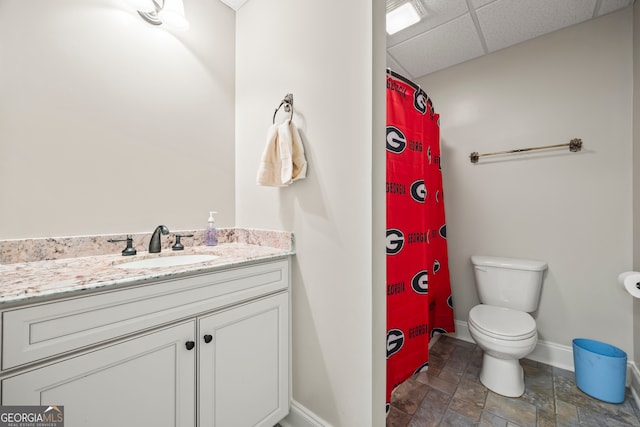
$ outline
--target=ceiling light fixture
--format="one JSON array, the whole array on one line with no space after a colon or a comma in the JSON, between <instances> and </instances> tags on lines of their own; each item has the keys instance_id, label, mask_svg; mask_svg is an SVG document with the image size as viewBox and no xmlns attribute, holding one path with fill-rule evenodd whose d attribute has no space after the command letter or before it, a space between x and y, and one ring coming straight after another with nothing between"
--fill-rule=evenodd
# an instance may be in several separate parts
<instances>
[{"instance_id":1,"label":"ceiling light fixture","mask_svg":"<svg viewBox=\"0 0 640 427\"><path fill-rule=\"evenodd\" d=\"M150 24L157 25L165 24L170 27L182 30L185 30L189 28L189 24L185 17L183 0L151 0L153 10L137 10L139 15Z\"/></svg>"},{"instance_id":2,"label":"ceiling light fixture","mask_svg":"<svg viewBox=\"0 0 640 427\"><path fill-rule=\"evenodd\" d=\"M413 2L408 2L390 11L386 15L386 30L389 35L393 34L419 22L421 18Z\"/></svg>"}]
</instances>

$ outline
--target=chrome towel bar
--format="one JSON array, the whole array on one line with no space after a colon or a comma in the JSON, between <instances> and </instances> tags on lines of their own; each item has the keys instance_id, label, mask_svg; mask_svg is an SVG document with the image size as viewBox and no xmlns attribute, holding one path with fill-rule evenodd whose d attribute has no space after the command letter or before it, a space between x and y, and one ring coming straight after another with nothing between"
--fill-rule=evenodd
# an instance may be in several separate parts
<instances>
[{"instance_id":1,"label":"chrome towel bar","mask_svg":"<svg viewBox=\"0 0 640 427\"><path fill-rule=\"evenodd\" d=\"M576 152L581 151L582 145L582 140L578 138L574 138L569 143L544 146L501 151L499 152L479 154L478 152L473 152L469 155L471 163L478 163L479 157L518 153L537 150L557 148L564 147L569 147L570 152Z\"/></svg>"}]
</instances>

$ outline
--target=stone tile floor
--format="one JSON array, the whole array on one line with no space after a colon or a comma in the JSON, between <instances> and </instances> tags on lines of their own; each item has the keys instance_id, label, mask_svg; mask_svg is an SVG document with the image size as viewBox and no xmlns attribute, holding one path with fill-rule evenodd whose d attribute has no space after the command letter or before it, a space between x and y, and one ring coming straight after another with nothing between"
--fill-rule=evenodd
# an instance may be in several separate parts
<instances>
[{"instance_id":1,"label":"stone tile floor","mask_svg":"<svg viewBox=\"0 0 640 427\"><path fill-rule=\"evenodd\" d=\"M525 374L525 394L519 398L508 398L489 391L480 382L478 376L481 368L482 352L475 344L441 335L430 351L428 371L413 376L396 388L393 394L390 408L387 418L387 427L472 426L545 426L640 426L640 411L628 389L625 401L621 404L610 404L588 396L577 388L573 372L525 359L521 361Z\"/></svg>"}]
</instances>

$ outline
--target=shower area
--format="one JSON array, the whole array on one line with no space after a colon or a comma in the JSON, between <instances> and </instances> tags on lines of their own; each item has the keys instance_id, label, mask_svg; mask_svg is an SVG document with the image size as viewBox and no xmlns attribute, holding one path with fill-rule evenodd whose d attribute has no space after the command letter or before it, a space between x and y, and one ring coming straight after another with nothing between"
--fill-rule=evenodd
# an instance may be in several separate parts
<instances>
[{"instance_id":1,"label":"shower area","mask_svg":"<svg viewBox=\"0 0 640 427\"><path fill-rule=\"evenodd\" d=\"M387 376L386 398L387 406L393 389L412 375L428 369L429 341L435 334L454 332L454 326L447 253L446 226L440 155L439 117L428 94L410 80L388 69L386 79L386 160L386 200L387 222L386 238L387 272Z\"/></svg>"}]
</instances>

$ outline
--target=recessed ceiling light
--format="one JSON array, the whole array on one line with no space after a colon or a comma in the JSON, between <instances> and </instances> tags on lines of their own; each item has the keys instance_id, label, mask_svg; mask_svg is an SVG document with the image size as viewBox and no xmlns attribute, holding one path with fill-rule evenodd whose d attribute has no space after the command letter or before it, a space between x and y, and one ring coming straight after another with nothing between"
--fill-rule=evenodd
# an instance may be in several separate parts
<instances>
[{"instance_id":1,"label":"recessed ceiling light","mask_svg":"<svg viewBox=\"0 0 640 427\"><path fill-rule=\"evenodd\" d=\"M386 14L386 30L389 35L391 35L408 27L420 21L420 16L411 1L394 9Z\"/></svg>"}]
</instances>

